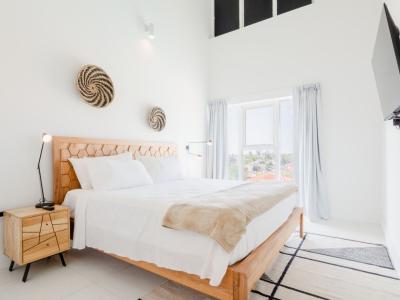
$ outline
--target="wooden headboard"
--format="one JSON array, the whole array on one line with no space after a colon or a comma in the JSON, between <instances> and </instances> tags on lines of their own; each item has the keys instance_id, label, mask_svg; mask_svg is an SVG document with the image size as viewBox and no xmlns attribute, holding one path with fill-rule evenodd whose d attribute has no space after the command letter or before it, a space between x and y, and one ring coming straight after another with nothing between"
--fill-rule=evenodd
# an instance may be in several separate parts
<instances>
[{"instance_id":1,"label":"wooden headboard","mask_svg":"<svg viewBox=\"0 0 400 300\"><path fill-rule=\"evenodd\" d=\"M64 200L66 193L71 190L81 188L73 168L68 159L72 157L81 158L85 157L108 156L114 155L126 152L131 152L134 159L140 156L152 156L156 157L165 156L172 156L177 154L177 149L176 144L172 143L154 142L143 142L120 140L96 139L68 137L53 137L52 143L53 163L53 184L54 188L53 201L57 204L61 204Z\"/></svg>"}]
</instances>

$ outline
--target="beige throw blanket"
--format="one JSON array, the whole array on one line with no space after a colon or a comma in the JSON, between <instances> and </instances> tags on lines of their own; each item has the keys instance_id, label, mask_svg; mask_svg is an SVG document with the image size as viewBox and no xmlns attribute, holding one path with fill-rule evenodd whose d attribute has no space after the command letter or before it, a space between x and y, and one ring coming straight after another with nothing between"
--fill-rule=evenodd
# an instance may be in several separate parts
<instances>
[{"instance_id":1,"label":"beige throw blanket","mask_svg":"<svg viewBox=\"0 0 400 300\"><path fill-rule=\"evenodd\" d=\"M246 227L252 220L270 209L283 199L297 192L298 188L293 185L273 184L262 182L256 182L252 183L247 183L222 191L193 198L189 201L181 202L172 205L167 211L163 221L163 226L174 229L191 231L206 235L219 243L227 252L231 252L246 231Z\"/></svg>"}]
</instances>

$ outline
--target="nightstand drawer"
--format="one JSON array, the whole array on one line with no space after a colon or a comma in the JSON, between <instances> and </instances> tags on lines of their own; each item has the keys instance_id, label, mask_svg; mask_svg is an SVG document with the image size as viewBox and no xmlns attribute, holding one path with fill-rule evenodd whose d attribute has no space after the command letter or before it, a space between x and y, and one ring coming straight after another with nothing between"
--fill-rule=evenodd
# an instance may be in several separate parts
<instances>
[{"instance_id":1,"label":"nightstand drawer","mask_svg":"<svg viewBox=\"0 0 400 300\"><path fill-rule=\"evenodd\" d=\"M60 252L57 241L56 237L55 236L51 238L50 238L27 250L23 252L23 263L27 263L56 254Z\"/></svg>"},{"instance_id":2,"label":"nightstand drawer","mask_svg":"<svg viewBox=\"0 0 400 300\"><path fill-rule=\"evenodd\" d=\"M69 224L54 224L53 227L55 232L67 230L69 228Z\"/></svg>"},{"instance_id":3,"label":"nightstand drawer","mask_svg":"<svg viewBox=\"0 0 400 300\"><path fill-rule=\"evenodd\" d=\"M70 221L69 219L69 215L67 210L63 210L65 211L55 212L50 214L52 224L55 225L63 224L67 224L68 225Z\"/></svg>"},{"instance_id":4,"label":"nightstand drawer","mask_svg":"<svg viewBox=\"0 0 400 300\"><path fill-rule=\"evenodd\" d=\"M39 238L39 232L23 232L22 235L22 240L26 240L34 238Z\"/></svg>"},{"instance_id":5,"label":"nightstand drawer","mask_svg":"<svg viewBox=\"0 0 400 300\"><path fill-rule=\"evenodd\" d=\"M42 220L42 216L36 216L34 217L29 217L22 219L22 232L25 233L39 233L41 228Z\"/></svg>"},{"instance_id":6,"label":"nightstand drawer","mask_svg":"<svg viewBox=\"0 0 400 300\"><path fill-rule=\"evenodd\" d=\"M68 211L64 211L56 212L55 213L45 214L41 216L29 217L23 219L22 224L23 240L35 238L39 235L47 235L54 232L65 230L69 228L69 224Z\"/></svg>"},{"instance_id":7,"label":"nightstand drawer","mask_svg":"<svg viewBox=\"0 0 400 300\"><path fill-rule=\"evenodd\" d=\"M39 237L34 237L36 238L32 238L24 240L22 244L22 251L24 252L30 249L39 244L40 240L39 241Z\"/></svg>"},{"instance_id":8,"label":"nightstand drawer","mask_svg":"<svg viewBox=\"0 0 400 300\"><path fill-rule=\"evenodd\" d=\"M62 252L70 249L70 234L69 230L64 230L55 233L58 241L59 251Z\"/></svg>"}]
</instances>

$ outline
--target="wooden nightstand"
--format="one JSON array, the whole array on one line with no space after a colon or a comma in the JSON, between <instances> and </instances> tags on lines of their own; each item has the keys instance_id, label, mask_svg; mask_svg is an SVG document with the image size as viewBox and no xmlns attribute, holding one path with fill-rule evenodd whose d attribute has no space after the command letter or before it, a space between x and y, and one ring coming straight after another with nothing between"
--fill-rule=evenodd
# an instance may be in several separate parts
<instances>
[{"instance_id":1,"label":"wooden nightstand","mask_svg":"<svg viewBox=\"0 0 400 300\"><path fill-rule=\"evenodd\" d=\"M69 208L56 205L53 211L49 211L39 208L30 207L4 211L4 239L5 255L11 259L9 270L12 271L14 266L14 262L20 265L26 265L24 275L22 281L26 281L31 263L40 259L52 256L59 253L63 266L66 266L62 253L70 249L70 239Z\"/></svg>"}]
</instances>

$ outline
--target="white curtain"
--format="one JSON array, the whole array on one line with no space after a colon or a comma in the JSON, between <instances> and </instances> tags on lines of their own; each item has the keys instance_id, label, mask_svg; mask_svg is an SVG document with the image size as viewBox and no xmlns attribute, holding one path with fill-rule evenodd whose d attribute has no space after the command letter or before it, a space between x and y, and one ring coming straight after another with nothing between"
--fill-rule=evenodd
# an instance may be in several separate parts
<instances>
[{"instance_id":1,"label":"white curtain","mask_svg":"<svg viewBox=\"0 0 400 300\"><path fill-rule=\"evenodd\" d=\"M304 206L305 214L310 220L327 219L329 216L329 208L324 187L324 179L321 165L320 144L320 126L319 121L320 113L321 89L319 84L312 84L296 88L294 101L295 113L295 117L296 157L296 179L298 183L300 200Z\"/></svg>"},{"instance_id":2,"label":"white curtain","mask_svg":"<svg viewBox=\"0 0 400 300\"><path fill-rule=\"evenodd\" d=\"M208 104L208 124L207 122L208 139L212 139L212 145L207 147L206 154L206 177L213 179L224 179L225 177L227 156L227 145L226 141L227 137L227 102L224 100L216 100Z\"/></svg>"}]
</instances>

